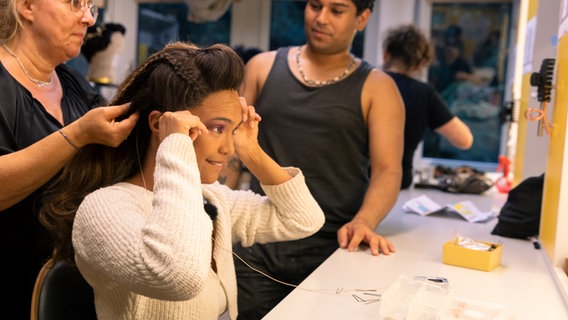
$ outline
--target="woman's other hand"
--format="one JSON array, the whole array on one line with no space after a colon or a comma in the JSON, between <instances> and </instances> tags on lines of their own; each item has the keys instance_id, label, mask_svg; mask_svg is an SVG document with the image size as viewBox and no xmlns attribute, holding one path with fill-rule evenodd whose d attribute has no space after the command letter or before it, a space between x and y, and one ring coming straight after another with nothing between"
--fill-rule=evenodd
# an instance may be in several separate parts
<instances>
[{"instance_id":1,"label":"woman's other hand","mask_svg":"<svg viewBox=\"0 0 568 320\"><path fill-rule=\"evenodd\" d=\"M258 125L262 118L256 112L254 107L247 105L245 98L240 97L239 99L241 104L243 113L242 122L234 134L234 145L236 154L242 159L250 156L258 152L262 152L258 143Z\"/></svg>"}]
</instances>

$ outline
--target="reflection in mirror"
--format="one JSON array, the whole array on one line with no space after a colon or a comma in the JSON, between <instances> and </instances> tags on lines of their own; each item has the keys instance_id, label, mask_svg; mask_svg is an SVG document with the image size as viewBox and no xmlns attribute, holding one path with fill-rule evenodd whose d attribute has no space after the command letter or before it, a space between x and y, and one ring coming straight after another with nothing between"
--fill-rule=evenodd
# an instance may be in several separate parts
<instances>
[{"instance_id":1,"label":"reflection in mirror","mask_svg":"<svg viewBox=\"0 0 568 320\"><path fill-rule=\"evenodd\" d=\"M445 1L432 4L431 37L435 43L436 50L435 59L428 72L428 81L434 86L444 99L452 112L471 128L474 138L474 144L470 150L461 150L453 147L433 132L426 133L423 148L423 158L434 158L460 162L497 163L501 145L501 119L505 82L506 53L509 42L510 19L512 8L512 1L467 3L451 3Z\"/></svg>"}]
</instances>

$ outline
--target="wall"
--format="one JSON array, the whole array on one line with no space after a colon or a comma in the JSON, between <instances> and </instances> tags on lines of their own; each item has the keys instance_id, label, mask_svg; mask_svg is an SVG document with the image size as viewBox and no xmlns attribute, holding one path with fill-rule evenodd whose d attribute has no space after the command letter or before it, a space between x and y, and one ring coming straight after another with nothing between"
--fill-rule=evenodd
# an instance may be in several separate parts
<instances>
[{"instance_id":1,"label":"wall","mask_svg":"<svg viewBox=\"0 0 568 320\"><path fill-rule=\"evenodd\" d=\"M558 27L558 16L559 0L549 0L546 6L540 5L538 1L529 1L527 9L527 16L523 18L528 24L528 30L517 41L521 46L524 56L522 60L522 81L519 94L515 98L519 107L519 119L516 143L516 151L514 155L514 185L531 176L536 176L545 172L548 149L550 137L546 134L538 135L538 121L527 121L524 115L527 108L539 108L541 103L537 100L536 89L530 85L531 73L539 71L542 60L546 58L554 58L556 54L556 38ZM553 99L549 105L555 104ZM550 118L551 111L547 114Z\"/></svg>"},{"instance_id":2,"label":"wall","mask_svg":"<svg viewBox=\"0 0 568 320\"><path fill-rule=\"evenodd\" d=\"M543 59L548 58L555 58L557 49L558 16L558 9L560 4L560 0L546 0L546 6L542 0L539 2L537 14L537 28L533 51L532 72L538 72ZM527 147L523 155L524 159L523 173L519 173L521 180L531 176L537 176L545 172L547 155L550 141L550 136L546 135L538 136L538 122L527 121L527 134L525 143ZM528 103L528 107L540 107L536 98L537 88L531 86ZM550 104L554 105L554 95ZM552 115L549 108L548 117Z\"/></svg>"},{"instance_id":3,"label":"wall","mask_svg":"<svg viewBox=\"0 0 568 320\"><path fill-rule=\"evenodd\" d=\"M556 100L552 107L552 134L550 138L544 189L542 215L540 233L541 240L556 273L559 286L563 289L565 301L568 305L568 281L566 274L562 271L565 265L565 260L568 256L568 234L566 230L568 223L568 132L567 128L568 118L568 0L555 2L556 14L560 13L561 20L557 28L559 40L556 58L555 77L553 84L553 90L556 95Z\"/></svg>"},{"instance_id":4,"label":"wall","mask_svg":"<svg viewBox=\"0 0 568 320\"><path fill-rule=\"evenodd\" d=\"M261 26L268 26L270 17L271 4L271 0L248 0L246 1L238 1L233 4L233 11L231 27L232 32L231 37L231 45L242 45L246 47L253 47L265 50L269 47L269 28Z\"/></svg>"}]
</instances>

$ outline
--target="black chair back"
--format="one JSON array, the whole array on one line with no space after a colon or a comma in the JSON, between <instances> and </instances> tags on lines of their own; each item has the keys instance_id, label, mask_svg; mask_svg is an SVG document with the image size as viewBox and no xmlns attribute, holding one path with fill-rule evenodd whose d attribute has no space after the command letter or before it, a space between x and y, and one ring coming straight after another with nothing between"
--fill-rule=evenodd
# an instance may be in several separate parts
<instances>
[{"instance_id":1,"label":"black chair back","mask_svg":"<svg viewBox=\"0 0 568 320\"><path fill-rule=\"evenodd\" d=\"M97 320L94 303L94 295L92 287L87 283L75 266L63 261L60 261L54 264L50 259L44 266L38 275L35 285L32 299L31 314L31 320L74 320L78 319L85 320Z\"/></svg>"}]
</instances>

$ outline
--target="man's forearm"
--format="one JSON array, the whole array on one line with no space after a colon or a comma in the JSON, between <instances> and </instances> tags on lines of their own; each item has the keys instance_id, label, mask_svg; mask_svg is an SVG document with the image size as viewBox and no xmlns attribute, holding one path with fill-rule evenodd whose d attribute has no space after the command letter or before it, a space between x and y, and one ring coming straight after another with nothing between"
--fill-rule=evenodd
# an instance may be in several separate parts
<instances>
[{"instance_id":1,"label":"man's forearm","mask_svg":"<svg viewBox=\"0 0 568 320\"><path fill-rule=\"evenodd\" d=\"M372 178L368 189L365 195L363 203L359 211L354 218L360 220L365 221L371 228L375 229L388 214L396 202L400 191L400 185L402 177L401 171L393 170L395 171L386 171L378 174Z\"/></svg>"}]
</instances>

